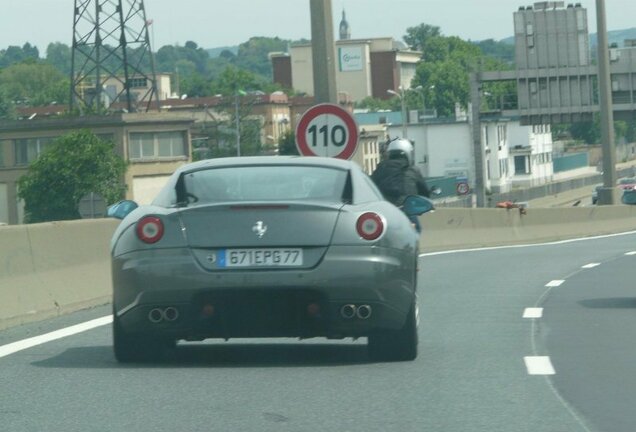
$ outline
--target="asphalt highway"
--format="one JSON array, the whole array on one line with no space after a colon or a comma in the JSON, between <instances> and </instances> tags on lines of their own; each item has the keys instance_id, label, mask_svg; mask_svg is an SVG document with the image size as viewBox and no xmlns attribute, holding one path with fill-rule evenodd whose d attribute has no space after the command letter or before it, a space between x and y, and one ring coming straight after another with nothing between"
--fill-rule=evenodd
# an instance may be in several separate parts
<instances>
[{"instance_id":1,"label":"asphalt highway","mask_svg":"<svg viewBox=\"0 0 636 432\"><path fill-rule=\"evenodd\" d=\"M636 350L633 342L636 338L636 233L595 239L543 245L433 254L421 257L419 284L420 322L420 354L416 361L399 363L373 363L366 357L365 341L291 340L239 340L181 344L167 360L159 364L119 365L112 355L110 326L99 323L94 328L32 346L11 350L17 342L110 315L108 306L0 332L0 430L9 432L170 431L474 431L555 432L584 431L631 432L636 429Z\"/></svg>"}]
</instances>

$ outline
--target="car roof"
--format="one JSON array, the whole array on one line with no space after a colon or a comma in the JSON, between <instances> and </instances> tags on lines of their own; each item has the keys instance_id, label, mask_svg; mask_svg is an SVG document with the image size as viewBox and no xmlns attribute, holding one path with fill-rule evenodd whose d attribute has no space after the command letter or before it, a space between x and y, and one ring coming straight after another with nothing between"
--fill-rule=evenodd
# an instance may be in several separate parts
<instances>
[{"instance_id":1,"label":"car roof","mask_svg":"<svg viewBox=\"0 0 636 432\"><path fill-rule=\"evenodd\" d=\"M299 165L318 166L342 169L347 170L356 165L352 161L323 157L287 156L249 156L247 157L232 157L209 159L187 164L180 167L176 172L184 172L195 171L207 168L214 168L244 166L283 165Z\"/></svg>"}]
</instances>

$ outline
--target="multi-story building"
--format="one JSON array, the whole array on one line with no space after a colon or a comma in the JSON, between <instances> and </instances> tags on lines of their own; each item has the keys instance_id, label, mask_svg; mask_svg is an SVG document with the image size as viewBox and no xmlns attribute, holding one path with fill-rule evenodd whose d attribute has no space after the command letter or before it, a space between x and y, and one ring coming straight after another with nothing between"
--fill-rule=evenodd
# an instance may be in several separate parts
<instances>
[{"instance_id":1,"label":"multi-story building","mask_svg":"<svg viewBox=\"0 0 636 432\"><path fill-rule=\"evenodd\" d=\"M508 192L514 187L527 187L547 183L553 180L552 163L552 141L550 127L546 125L522 126L517 119L494 117L482 121L482 140L484 147L484 176L487 188L494 193ZM473 149L472 127L467 116L459 115L451 118L436 118L408 124L408 137L413 141L415 149L415 163L424 177L454 177L467 180L472 186L475 178L475 167ZM360 114L356 116L362 130L373 125L383 124L387 135L392 138L402 136L401 112Z\"/></svg>"},{"instance_id":2,"label":"multi-story building","mask_svg":"<svg viewBox=\"0 0 636 432\"><path fill-rule=\"evenodd\" d=\"M146 114L117 114L95 117L57 118L34 118L30 120L8 121L0 121L0 222L12 224L22 223L24 217L23 204L18 198L16 185L19 178L27 172L29 164L39 156L55 138L77 129L88 129L100 137L114 142L117 153L130 162L124 181L128 188L126 198L133 199L141 204L149 203L175 169L191 160L190 130L193 119L162 113Z\"/></svg>"},{"instance_id":3,"label":"multi-story building","mask_svg":"<svg viewBox=\"0 0 636 432\"><path fill-rule=\"evenodd\" d=\"M409 89L415 74L417 64L420 60L422 53L407 49L405 45L390 37L361 39L352 39L350 26L343 9L339 30L340 39L335 42L334 53L337 60L336 85L340 97L356 102L368 97L388 99L392 96L386 90L396 91L400 88ZM274 82L308 95L314 95L312 46L310 42L291 46L288 53L270 53L273 70Z\"/></svg>"},{"instance_id":4,"label":"multi-story building","mask_svg":"<svg viewBox=\"0 0 636 432\"><path fill-rule=\"evenodd\" d=\"M138 102L149 102L150 93L152 82L145 77L141 76L133 76L128 80L132 96ZM173 97L171 83L171 74L156 74L157 98L160 100L165 100ZM110 101L117 102L114 99L124 91L124 79L112 77L104 81L104 94L108 96Z\"/></svg>"},{"instance_id":5,"label":"multi-story building","mask_svg":"<svg viewBox=\"0 0 636 432\"><path fill-rule=\"evenodd\" d=\"M404 45L387 36L386 38L357 39L347 39L336 41L335 48L337 61L336 78L336 85L339 93L346 93L351 100L358 101L368 97L386 99L391 97L387 90L397 91L400 87L408 89L415 75L416 67L421 58L421 53L405 49ZM270 53L273 68L274 82L308 95L313 95L313 64L311 44L297 44L290 47L289 53Z\"/></svg>"},{"instance_id":6,"label":"multi-story building","mask_svg":"<svg viewBox=\"0 0 636 432\"><path fill-rule=\"evenodd\" d=\"M591 121L594 113L599 111L598 80L598 67L593 61L589 43L587 10L579 3L566 4L562 1L542 1L530 6L521 6L514 14L516 70L504 71L488 71L481 74L481 81L515 81L517 85L518 108L514 109L503 108L503 114L520 118L523 124L571 123L581 121ZM612 96L615 119L631 121L636 110L636 48L628 40L624 48L611 48L610 53L610 70L612 85Z\"/></svg>"}]
</instances>

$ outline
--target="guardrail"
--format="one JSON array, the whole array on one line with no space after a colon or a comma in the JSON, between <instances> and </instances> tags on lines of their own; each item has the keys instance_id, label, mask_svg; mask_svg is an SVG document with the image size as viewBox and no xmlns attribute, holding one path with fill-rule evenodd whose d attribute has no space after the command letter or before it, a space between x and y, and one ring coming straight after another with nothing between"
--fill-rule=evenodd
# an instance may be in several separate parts
<instances>
[{"instance_id":1,"label":"guardrail","mask_svg":"<svg viewBox=\"0 0 636 432\"><path fill-rule=\"evenodd\" d=\"M101 219L0 227L0 329L32 321L40 320L85 308L109 303L112 289L111 284L109 245L110 239L118 224L117 220ZM545 209L530 208L524 216L516 209L480 209L442 208L421 217L423 229L420 248L424 252L541 242L603 234L631 231L636 229L636 206L604 206L596 207Z\"/></svg>"}]
</instances>

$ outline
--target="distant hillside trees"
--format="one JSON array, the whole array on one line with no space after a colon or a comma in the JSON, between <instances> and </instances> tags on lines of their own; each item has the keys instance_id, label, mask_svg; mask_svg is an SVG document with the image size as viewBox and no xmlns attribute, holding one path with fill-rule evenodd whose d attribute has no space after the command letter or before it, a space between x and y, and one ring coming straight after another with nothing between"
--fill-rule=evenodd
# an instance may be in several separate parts
<instances>
[{"instance_id":1,"label":"distant hillside trees","mask_svg":"<svg viewBox=\"0 0 636 432\"><path fill-rule=\"evenodd\" d=\"M40 62L28 62L26 63L17 63L0 70L0 94L9 101L17 105L27 105L32 106L45 105L53 103L67 103L69 96L69 79L52 65Z\"/></svg>"},{"instance_id":2,"label":"distant hillside trees","mask_svg":"<svg viewBox=\"0 0 636 432\"><path fill-rule=\"evenodd\" d=\"M4 68L11 65L27 61L39 61L39 51L36 47L27 42L22 47L16 46L10 46L6 49L0 49L0 68Z\"/></svg>"}]
</instances>

